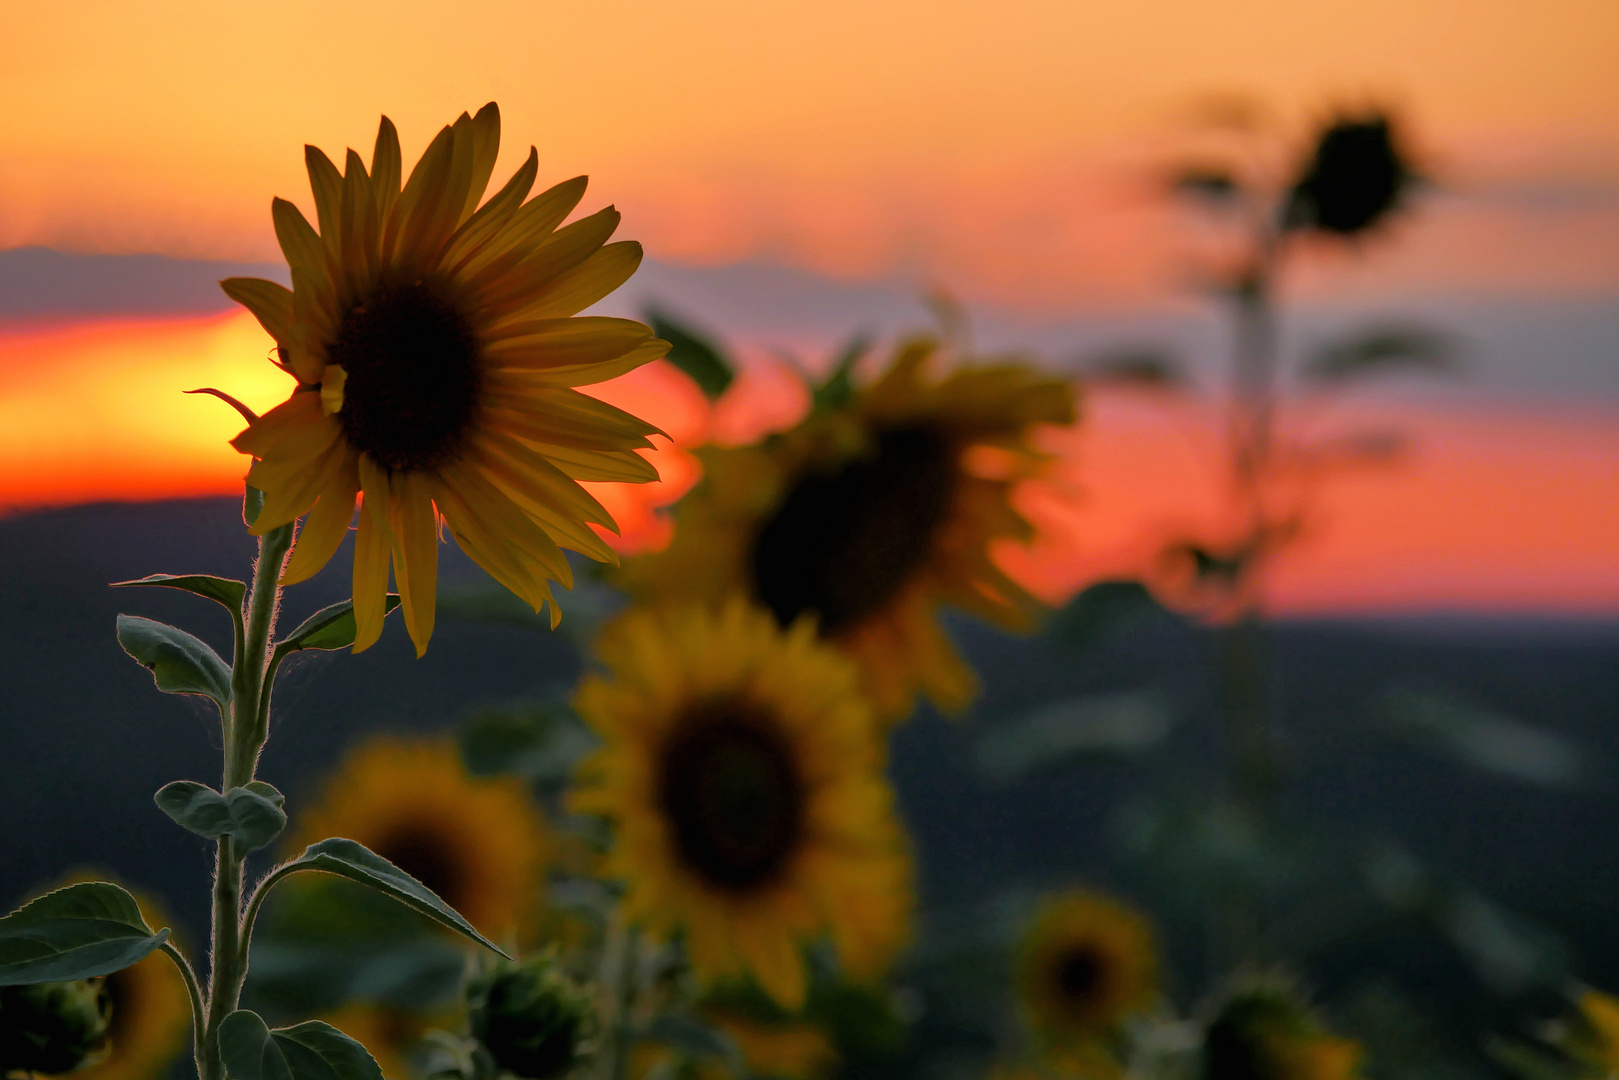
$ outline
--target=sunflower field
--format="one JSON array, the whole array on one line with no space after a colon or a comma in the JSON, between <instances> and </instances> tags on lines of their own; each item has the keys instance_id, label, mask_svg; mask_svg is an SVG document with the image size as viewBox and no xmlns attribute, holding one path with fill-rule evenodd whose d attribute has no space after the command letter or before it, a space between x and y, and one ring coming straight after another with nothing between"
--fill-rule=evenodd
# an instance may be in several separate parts
<instances>
[{"instance_id":1,"label":"sunflower field","mask_svg":"<svg viewBox=\"0 0 1619 1080\"><path fill-rule=\"evenodd\" d=\"M584 177L544 186L538 150L491 192L502 118L493 103L444 127L408 169L387 117L369 156L305 150L316 220L279 198L271 212L292 285L236 276L220 283L270 334L287 397L260 416L222 387L205 389L242 414L243 524L257 552L244 578L167 571L117 583L132 610L155 588L219 606L232 629L228 656L179 625L119 614L116 641L163 692L203 703L219 774L165 784L155 806L209 854L209 867L155 895L86 873L34 889L0 923L0 1074L111 1080L551 1080L1396 1080L1592 1080L1619 1075L1619 1000L1586 983L1564 943L1401 843L1398 832L1319 810L1323 761L1351 761L1364 732L1284 726L1265 583L1309 523L1325 460L1363 466L1379 447L1310 444L1286 424L1297 379L1324 386L1451 363L1447 338L1417 329L1355 336L1284 378L1275 325L1292 252L1302 245L1355 245L1410 210L1423 181L1389 115L1350 109L1291 146L1280 169L1243 149L1171 168L1165 194L1224 235L1199 280L1231 329L1231 392L1223 407L1232 524L1217 536L1167 530L1149 576L1095 582L1053 609L1010 572L1006 555L1039 538L1023 492L1050 476L1052 435L1085 423L1089 395L1125 390L1171 406L1184 381L1173 356L1098 355L1077 380L1032 356L983 355L960 308L936 297L937 325L800 365L798 418L750 439L690 446L696 481L656 512L662 537L623 544L603 487L653 483L663 430L589 390L659 360L719 400L743 367L720 338L657 309L643 321L584 313L631 279L642 259L611 206L580 215ZM1561 775L1557 747L1432 694L1405 690L1378 700L1399 723L1484 773ZM402 632L418 658L446 646L444 624L504 642L494 677L470 650L438 670L451 705L430 725L390 722L385 670L348 658ZM369 679L342 708L361 717L310 782L285 794L259 775L270 737L322 739L319 664L352 664ZM166 908L205 890L208 931L186 934ZM295 621L316 576L342 597Z\"/></svg>"}]
</instances>

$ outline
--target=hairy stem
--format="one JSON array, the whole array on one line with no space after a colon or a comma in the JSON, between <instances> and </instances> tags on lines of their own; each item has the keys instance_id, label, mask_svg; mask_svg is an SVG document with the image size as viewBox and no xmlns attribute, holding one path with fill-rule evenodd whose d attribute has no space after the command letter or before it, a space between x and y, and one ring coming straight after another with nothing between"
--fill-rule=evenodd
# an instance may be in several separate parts
<instances>
[{"instance_id":1,"label":"hairy stem","mask_svg":"<svg viewBox=\"0 0 1619 1080\"><path fill-rule=\"evenodd\" d=\"M279 594L279 579L294 533L290 524L268 532L260 541L240 647L234 659L231 710L225 726L222 791L250 783L265 739L270 688L266 681ZM229 835L219 838L213 897L211 963L207 1006L198 1062L200 1080L225 1080L216 1038L219 1025L237 1006L246 972L246 958L241 947L243 853Z\"/></svg>"}]
</instances>

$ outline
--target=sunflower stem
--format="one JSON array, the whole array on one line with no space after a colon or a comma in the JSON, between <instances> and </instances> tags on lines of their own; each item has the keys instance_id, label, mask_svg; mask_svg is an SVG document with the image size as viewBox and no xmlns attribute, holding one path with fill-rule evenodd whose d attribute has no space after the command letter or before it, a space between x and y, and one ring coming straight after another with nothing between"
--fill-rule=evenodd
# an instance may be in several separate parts
<instances>
[{"instance_id":1,"label":"sunflower stem","mask_svg":"<svg viewBox=\"0 0 1619 1080\"><path fill-rule=\"evenodd\" d=\"M596 1059L598 1080L623 1080L626 1073L628 1043L625 975L627 971L631 931L621 901L610 917L603 952L599 982L602 1000L601 1013L602 1043Z\"/></svg>"},{"instance_id":2,"label":"sunflower stem","mask_svg":"<svg viewBox=\"0 0 1619 1080\"><path fill-rule=\"evenodd\" d=\"M258 756L265 740L270 688L266 679L280 590L279 579L292 542L293 528L289 523L261 536L240 646L233 662L231 711L225 726L222 791L252 782ZM198 1080L225 1080L216 1034L222 1020L237 1008L248 965L241 939L244 853L228 835L219 838L213 897L211 959L205 1027L199 1040Z\"/></svg>"}]
</instances>

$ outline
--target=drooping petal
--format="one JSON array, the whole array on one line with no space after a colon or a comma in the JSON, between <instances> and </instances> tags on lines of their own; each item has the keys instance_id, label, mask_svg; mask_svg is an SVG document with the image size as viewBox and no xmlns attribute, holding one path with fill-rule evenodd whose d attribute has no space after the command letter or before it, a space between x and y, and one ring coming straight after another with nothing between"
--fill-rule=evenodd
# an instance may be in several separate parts
<instances>
[{"instance_id":1,"label":"drooping petal","mask_svg":"<svg viewBox=\"0 0 1619 1080\"><path fill-rule=\"evenodd\" d=\"M393 547L390 506L390 487L387 473L363 454L359 459L359 474L362 490L362 504L356 536L353 578L353 607L356 623L356 637L353 651L357 653L370 647L381 637L386 611L385 604L391 551Z\"/></svg>"},{"instance_id":2,"label":"drooping petal","mask_svg":"<svg viewBox=\"0 0 1619 1080\"><path fill-rule=\"evenodd\" d=\"M430 480L422 473L406 473L394 479L392 504L393 556L405 624L419 656L424 655L434 627L438 552L438 528L430 493Z\"/></svg>"},{"instance_id":3,"label":"drooping petal","mask_svg":"<svg viewBox=\"0 0 1619 1080\"><path fill-rule=\"evenodd\" d=\"M307 580L325 567L340 546L354 516L358 479L357 463L352 453L346 453L344 461L329 479L317 503L304 522L282 576L281 585L286 586Z\"/></svg>"}]
</instances>

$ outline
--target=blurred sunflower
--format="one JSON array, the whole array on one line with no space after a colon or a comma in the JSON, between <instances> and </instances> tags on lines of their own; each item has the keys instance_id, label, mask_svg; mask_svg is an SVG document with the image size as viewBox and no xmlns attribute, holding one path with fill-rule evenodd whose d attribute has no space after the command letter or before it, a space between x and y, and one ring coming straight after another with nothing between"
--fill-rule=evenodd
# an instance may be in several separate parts
<instances>
[{"instance_id":1,"label":"blurred sunflower","mask_svg":"<svg viewBox=\"0 0 1619 1080\"><path fill-rule=\"evenodd\" d=\"M1568 1034L1565 1041L1567 1051L1593 1074L1608 1077L1619 1075L1619 999L1596 990L1586 989L1578 996L1578 1022Z\"/></svg>"},{"instance_id":2,"label":"blurred sunflower","mask_svg":"<svg viewBox=\"0 0 1619 1080\"><path fill-rule=\"evenodd\" d=\"M330 836L344 837L359 842L416 877L486 934L498 938L513 933L537 907L551 843L538 809L524 784L516 778L475 779L466 773L455 745L450 740L377 736L354 747L327 782L323 794L301 817L287 844L289 855Z\"/></svg>"},{"instance_id":3,"label":"blurred sunflower","mask_svg":"<svg viewBox=\"0 0 1619 1080\"><path fill-rule=\"evenodd\" d=\"M1141 915L1113 900L1084 891L1073 891L1048 899L1037 912L1023 940L1017 963L1017 984L1025 1016L1047 1050L1059 1054L1085 1051L1093 1041L1111 1035L1126 1018L1151 1007L1156 996L1156 952L1151 927Z\"/></svg>"},{"instance_id":4,"label":"blurred sunflower","mask_svg":"<svg viewBox=\"0 0 1619 1080\"><path fill-rule=\"evenodd\" d=\"M771 615L735 598L716 611L699 606L630 611L604 633L598 653L610 672L587 679L576 696L579 711L606 743L580 766L571 805L614 822L617 836L605 872L626 882L630 916L664 937L682 930L694 967L705 980L750 970L765 990L786 1008L798 1008L805 999L806 973L800 947L812 936L828 933L846 972L858 979L877 975L905 941L910 904L910 862L872 730L871 709L858 690L858 672L843 656L819 644L807 619L782 632Z\"/></svg>"},{"instance_id":5,"label":"blurred sunflower","mask_svg":"<svg viewBox=\"0 0 1619 1080\"><path fill-rule=\"evenodd\" d=\"M413 1050L430 1029L454 1025L454 1015L436 1016L371 1004L355 1003L323 1018L350 1037L361 1043L377 1062L386 1080L409 1080L413 1075L410 1058Z\"/></svg>"},{"instance_id":6,"label":"blurred sunflower","mask_svg":"<svg viewBox=\"0 0 1619 1080\"><path fill-rule=\"evenodd\" d=\"M1029 442L1036 424L1072 424L1076 409L1072 385L1014 364L962 368L937 381L925 372L938 347L923 337L900 346L882 377L841 406L818 411L791 431L746 448L708 448L699 452L706 478L677 508L675 539L665 551L626 564L621 577L632 592L653 601L700 599L740 592L767 608L784 628L806 613L816 617L820 634L854 655L881 716L891 721L907 715L919 688L944 709L962 709L975 693L976 681L936 620L937 608L947 603L1009 628L1027 627L1036 604L993 563L990 550L998 540L1029 540L1033 528L1010 505L1015 482L1037 473L1047 458Z\"/></svg>"},{"instance_id":7,"label":"blurred sunflower","mask_svg":"<svg viewBox=\"0 0 1619 1080\"><path fill-rule=\"evenodd\" d=\"M174 1061L187 1050L191 1018L189 998L183 978L168 957L155 952L135 964L104 977L102 988L111 1008L105 1051L93 1063L74 1072L74 1076L96 1080L149 1080L167 1074ZM174 920L155 898L137 890L131 890L148 926L175 926ZM111 879L105 875L81 871L62 884Z\"/></svg>"},{"instance_id":8,"label":"blurred sunflower","mask_svg":"<svg viewBox=\"0 0 1619 1080\"><path fill-rule=\"evenodd\" d=\"M706 1015L710 1022L734 1041L752 1076L780 1080L810 1080L827 1072L837 1059L837 1053L824 1031L815 1024L799 1021L768 1023L740 1015L710 1010Z\"/></svg>"},{"instance_id":9,"label":"blurred sunflower","mask_svg":"<svg viewBox=\"0 0 1619 1080\"><path fill-rule=\"evenodd\" d=\"M280 366L298 381L290 399L252 422L232 445L255 458L247 481L266 496L253 530L257 535L309 514L282 579L287 585L311 577L331 559L354 517L356 492L363 495L353 564L357 652L380 636L391 560L410 636L421 653L433 630L440 518L470 557L535 609L550 601L553 626L559 617L548 581L571 587L571 573L559 543L609 563L616 558L590 525L616 529L611 516L576 481L650 482L657 473L636 451L656 428L572 388L610 379L663 355L667 347L643 324L621 319L573 316L619 287L640 264L641 248L633 242L606 244L620 217L611 207L558 229L585 192L585 177L567 181L525 201L538 171L535 149L503 189L480 206L498 152L500 117L493 103L441 130L401 188L401 156L394 125L383 117L369 171L352 149L342 172L316 147L305 147L320 232L288 201L275 199L272 214L294 288L245 277L221 282L226 293L252 311L276 342Z\"/></svg>"},{"instance_id":10,"label":"blurred sunflower","mask_svg":"<svg viewBox=\"0 0 1619 1080\"><path fill-rule=\"evenodd\" d=\"M1203 1036L1203 1080L1350 1080L1357 1075L1362 1052L1357 1042L1331 1035L1301 999L1296 990L1284 980L1272 977L1246 979L1228 992Z\"/></svg>"}]
</instances>

